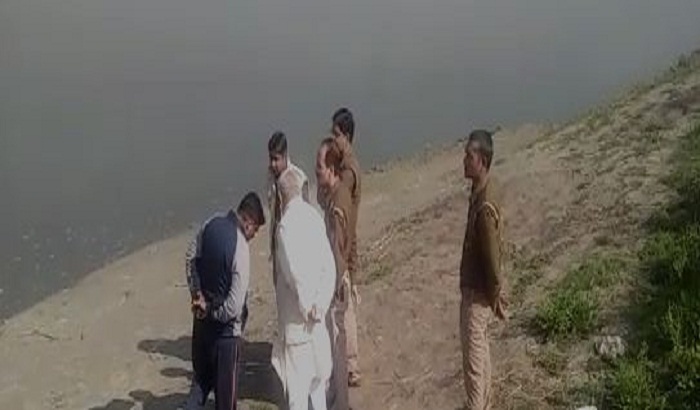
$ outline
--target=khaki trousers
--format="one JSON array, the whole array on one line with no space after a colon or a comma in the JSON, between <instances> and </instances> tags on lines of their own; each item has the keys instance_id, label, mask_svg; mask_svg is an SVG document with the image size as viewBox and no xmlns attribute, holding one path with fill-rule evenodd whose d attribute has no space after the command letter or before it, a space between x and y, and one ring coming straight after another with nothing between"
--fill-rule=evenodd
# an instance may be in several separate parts
<instances>
[{"instance_id":1,"label":"khaki trousers","mask_svg":"<svg viewBox=\"0 0 700 410\"><path fill-rule=\"evenodd\" d=\"M348 289L346 294L349 300L348 307L345 316L345 327L347 342L347 355L348 361L347 365L349 373L359 373L360 369L359 364L359 353L357 327L357 302Z\"/></svg>"},{"instance_id":2,"label":"khaki trousers","mask_svg":"<svg viewBox=\"0 0 700 410\"><path fill-rule=\"evenodd\" d=\"M349 395L347 361L347 344L345 328L345 314L347 310L347 301L334 298L327 316L326 324L331 336L331 348L333 367L326 395L327 408L330 410L349 410Z\"/></svg>"},{"instance_id":3,"label":"khaki trousers","mask_svg":"<svg viewBox=\"0 0 700 410\"><path fill-rule=\"evenodd\" d=\"M463 359L464 384L466 391L466 410L490 410L491 365L490 361L489 342L487 331L487 326L491 313L491 309L485 296L471 290L463 289L460 310L460 329Z\"/></svg>"}]
</instances>

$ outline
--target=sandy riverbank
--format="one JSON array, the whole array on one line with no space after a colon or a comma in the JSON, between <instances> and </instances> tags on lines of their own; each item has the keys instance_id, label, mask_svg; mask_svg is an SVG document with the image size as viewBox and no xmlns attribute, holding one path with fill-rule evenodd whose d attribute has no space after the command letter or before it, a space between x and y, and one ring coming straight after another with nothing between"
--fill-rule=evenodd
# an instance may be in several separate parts
<instances>
[{"instance_id":1,"label":"sandy riverbank","mask_svg":"<svg viewBox=\"0 0 700 410\"><path fill-rule=\"evenodd\" d=\"M184 233L167 240L152 244L89 275L75 286L52 296L26 311L11 318L0 328L0 408L31 409L63 408L68 409L96 408L125 409L140 403L144 408L163 409L176 407L185 395L188 384L190 316L183 268L185 247L192 233ZM393 161L366 176L359 230L362 244L369 244L389 225L462 188L459 169L461 147L456 146L430 149L411 158ZM251 318L247 338L264 352L274 327L275 311L267 255L267 232L262 232L252 245L253 271ZM256 396L255 392L244 392L244 396ZM524 132L532 134L535 127L530 127Z\"/></svg>"}]
</instances>

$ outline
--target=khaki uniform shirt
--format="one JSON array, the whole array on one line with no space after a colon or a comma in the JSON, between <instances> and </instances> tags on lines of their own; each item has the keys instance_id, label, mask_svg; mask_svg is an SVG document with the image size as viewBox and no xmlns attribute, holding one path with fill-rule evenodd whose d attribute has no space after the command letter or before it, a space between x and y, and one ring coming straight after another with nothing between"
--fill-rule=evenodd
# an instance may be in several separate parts
<instances>
[{"instance_id":1,"label":"khaki uniform shirt","mask_svg":"<svg viewBox=\"0 0 700 410\"><path fill-rule=\"evenodd\" d=\"M359 217L359 210L361 198L361 169L352 147L347 140L342 139L338 141L343 155L343 160L341 174L341 181L351 195L351 208L348 217L348 221L350 228L350 257L348 263L348 268L352 284L355 284L355 273L357 269L358 261L357 225Z\"/></svg>"},{"instance_id":2,"label":"khaki uniform shirt","mask_svg":"<svg viewBox=\"0 0 700 410\"><path fill-rule=\"evenodd\" d=\"M473 290L487 297L492 307L495 306L503 284L501 268L502 258L502 223L500 210L494 200L488 182L482 189L471 193L467 225L464 239L460 269L460 288L464 290Z\"/></svg>"},{"instance_id":3,"label":"khaki uniform shirt","mask_svg":"<svg viewBox=\"0 0 700 410\"><path fill-rule=\"evenodd\" d=\"M352 201L350 193L344 185L340 183L333 190L326 199L324 208L327 233L335 259L337 276L336 281L336 298L340 298L343 303L342 298L345 283L343 282L348 276L348 269L351 252L351 241L349 217L352 209Z\"/></svg>"}]
</instances>

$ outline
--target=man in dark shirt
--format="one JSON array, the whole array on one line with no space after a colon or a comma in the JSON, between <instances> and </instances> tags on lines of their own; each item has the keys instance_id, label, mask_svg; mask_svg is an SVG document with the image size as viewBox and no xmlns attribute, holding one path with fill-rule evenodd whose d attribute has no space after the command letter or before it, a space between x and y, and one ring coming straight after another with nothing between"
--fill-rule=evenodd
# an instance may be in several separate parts
<instances>
[{"instance_id":1,"label":"man in dark shirt","mask_svg":"<svg viewBox=\"0 0 700 410\"><path fill-rule=\"evenodd\" d=\"M492 311L499 319L505 319L502 275L501 270L502 245L501 236L503 223L500 210L494 199L489 183L489 172L493 155L492 133L482 130L476 130L470 134L465 150L463 162L464 176L472 182L467 224L463 246L460 273L461 304L460 311L460 329L462 346L464 378L466 393L466 410L486 410L490 408L490 385L491 369L487 326Z\"/></svg>"},{"instance_id":2,"label":"man in dark shirt","mask_svg":"<svg viewBox=\"0 0 700 410\"><path fill-rule=\"evenodd\" d=\"M240 203L236 211L231 210L224 214L215 215L206 222L191 243L186 255L186 273L191 296L191 304L194 317L192 343L192 357L194 374L191 391L185 408L189 410L202 409L209 394L214 389L217 410L232 410L236 409L238 364L243 330L245 324L247 294L250 281L250 259L248 242L253 239L259 228L266 222L260 198L254 193L248 193Z\"/></svg>"}]
</instances>

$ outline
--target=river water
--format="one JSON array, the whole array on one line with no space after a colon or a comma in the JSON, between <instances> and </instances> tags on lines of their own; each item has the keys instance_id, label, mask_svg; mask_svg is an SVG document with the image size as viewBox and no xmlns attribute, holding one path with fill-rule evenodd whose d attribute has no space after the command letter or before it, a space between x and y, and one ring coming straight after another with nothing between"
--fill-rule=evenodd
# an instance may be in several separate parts
<instances>
[{"instance_id":1,"label":"river water","mask_svg":"<svg viewBox=\"0 0 700 410\"><path fill-rule=\"evenodd\" d=\"M289 135L292 154L309 172L315 146L327 130L333 109L345 104L353 109L358 120L357 149L364 167L419 149L429 142L444 142L465 135L471 127L563 120L660 69L700 44L700 0L500 0L482 1L354 0L237 1L229 0L1 0L0 5L0 289L0 318L9 316L80 279L86 273L149 242L180 232L213 210L233 204L244 190L263 188L267 137L279 128Z\"/></svg>"}]
</instances>

